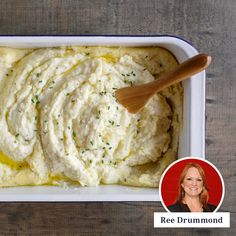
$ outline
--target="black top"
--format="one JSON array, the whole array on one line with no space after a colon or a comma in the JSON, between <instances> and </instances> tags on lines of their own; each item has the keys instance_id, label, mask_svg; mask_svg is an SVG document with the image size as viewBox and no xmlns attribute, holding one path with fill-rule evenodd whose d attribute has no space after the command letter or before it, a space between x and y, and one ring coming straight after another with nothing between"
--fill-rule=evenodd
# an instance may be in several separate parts
<instances>
[{"instance_id":1,"label":"black top","mask_svg":"<svg viewBox=\"0 0 236 236\"><path fill-rule=\"evenodd\" d=\"M191 212L187 204L182 204L178 202L176 202L176 203L167 207L169 211L174 212ZM207 204L207 206L205 207L203 207L203 212L213 212L216 208L216 206L211 204Z\"/></svg>"}]
</instances>

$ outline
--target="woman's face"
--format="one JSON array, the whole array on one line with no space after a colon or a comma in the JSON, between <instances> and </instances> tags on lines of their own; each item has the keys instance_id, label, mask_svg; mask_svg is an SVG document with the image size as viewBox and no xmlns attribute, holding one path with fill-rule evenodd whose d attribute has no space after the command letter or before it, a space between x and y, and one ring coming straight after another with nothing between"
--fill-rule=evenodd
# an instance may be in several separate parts
<instances>
[{"instance_id":1,"label":"woman's face","mask_svg":"<svg viewBox=\"0 0 236 236\"><path fill-rule=\"evenodd\" d=\"M203 181L201 176L197 168L193 167L189 168L184 179L182 184L181 185L183 188L186 194L191 197L195 197L199 195L202 192L203 188Z\"/></svg>"}]
</instances>

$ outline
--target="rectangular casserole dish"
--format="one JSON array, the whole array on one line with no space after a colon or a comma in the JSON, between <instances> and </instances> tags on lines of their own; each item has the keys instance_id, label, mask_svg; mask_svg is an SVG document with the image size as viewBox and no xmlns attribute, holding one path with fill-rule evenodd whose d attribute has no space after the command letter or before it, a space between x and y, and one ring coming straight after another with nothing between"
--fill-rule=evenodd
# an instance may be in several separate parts
<instances>
[{"instance_id":1,"label":"rectangular casserole dish","mask_svg":"<svg viewBox=\"0 0 236 236\"><path fill-rule=\"evenodd\" d=\"M197 50L186 41L173 36L0 36L0 46L8 47L23 48L52 47L71 45L102 46L126 46L130 47L149 46L159 46L165 48L175 55L178 61L181 62L197 54ZM0 201L160 201L158 189L154 188L141 188L113 185L106 185L108 186L88 187L65 188L50 186L20 187L0 188ZM204 71L183 82L184 92L184 101L183 108L184 112L183 127L180 136L178 158L189 156L196 156L204 158L205 154L205 73Z\"/></svg>"}]
</instances>

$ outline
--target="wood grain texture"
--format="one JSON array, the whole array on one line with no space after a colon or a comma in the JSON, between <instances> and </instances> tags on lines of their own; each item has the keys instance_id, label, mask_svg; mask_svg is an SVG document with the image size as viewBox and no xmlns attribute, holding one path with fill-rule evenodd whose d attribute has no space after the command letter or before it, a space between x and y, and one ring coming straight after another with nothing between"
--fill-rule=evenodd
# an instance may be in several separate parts
<instances>
[{"instance_id":1,"label":"wood grain texture","mask_svg":"<svg viewBox=\"0 0 236 236\"><path fill-rule=\"evenodd\" d=\"M222 211L231 211L231 229L153 229L153 211L164 211L160 203L150 202L98 203L0 203L0 235L158 235L236 235L236 112L236 32L236 5L235 0L178 0L174 1L170 0L119 0L96 0L92 1L60 0L1 0L0 5L0 35L39 35L46 34L50 35L101 34L149 35L156 34L168 34L180 36L190 41L201 52L209 53L213 58L213 62L207 72L206 89L206 158L216 165L221 172L225 181L226 189L225 198L221 208Z\"/></svg>"}]
</instances>

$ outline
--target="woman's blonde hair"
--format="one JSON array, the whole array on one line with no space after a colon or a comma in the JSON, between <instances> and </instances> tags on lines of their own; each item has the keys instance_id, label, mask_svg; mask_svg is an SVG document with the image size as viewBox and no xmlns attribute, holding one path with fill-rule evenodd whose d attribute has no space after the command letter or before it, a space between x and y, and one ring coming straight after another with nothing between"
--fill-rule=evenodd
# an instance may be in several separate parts
<instances>
[{"instance_id":1,"label":"woman's blonde hair","mask_svg":"<svg viewBox=\"0 0 236 236\"><path fill-rule=\"evenodd\" d=\"M202 179L203 183L203 189L201 193L200 194L199 198L202 205L206 208L207 208L208 198L209 200L209 195L208 191L209 191L206 179L205 173L203 169L199 164L195 163L188 163L184 168L180 176L179 180L179 184L178 195L177 200L178 202L183 204L183 199L185 195L185 192L182 186L182 184L184 180L188 170L193 167L197 169Z\"/></svg>"}]
</instances>

